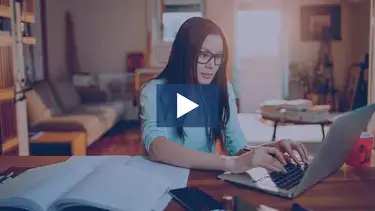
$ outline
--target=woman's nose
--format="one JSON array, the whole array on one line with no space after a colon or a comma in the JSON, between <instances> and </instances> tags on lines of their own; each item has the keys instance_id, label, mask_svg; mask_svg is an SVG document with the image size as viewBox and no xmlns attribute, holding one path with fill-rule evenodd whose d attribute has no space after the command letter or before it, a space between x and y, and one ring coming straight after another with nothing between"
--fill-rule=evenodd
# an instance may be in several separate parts
<instances>
[{"instance_id":1,"label":"woman's nose","mask_svg":"<svg viewBox=\"0 0 375 211\"><path fill-rule=\"evenodd\" d=\"M206 67L212 69L214 66L214 59L212 58L206 65Z\"/></svg>"}]
</instances>

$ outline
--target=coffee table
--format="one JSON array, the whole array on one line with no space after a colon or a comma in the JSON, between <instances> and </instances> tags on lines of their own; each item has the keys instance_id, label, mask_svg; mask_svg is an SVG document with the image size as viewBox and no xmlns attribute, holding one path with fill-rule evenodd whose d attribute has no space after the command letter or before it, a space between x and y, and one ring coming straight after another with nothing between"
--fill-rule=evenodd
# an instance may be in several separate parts
<instances>
[{"instance_id":1,"label":"coffee table","mask_svg":"<svg viewBox=\"0 0 375 211\"><path fill-rule=\"evenodd\" d=\"M324 127L327 125L329 125L333 122L331 121L333 120L329 119L322 121L315 122L301 121L290 120L277 118L274 118L262 116L262 119L266 120L273 121L274 128L272 137L271 141L275 141L276 139L276 133L279 123L289 124L304 125L320 125L321 127L321 128L323 139L325 138L325 132Z\"/></svg>"}]
</instances>

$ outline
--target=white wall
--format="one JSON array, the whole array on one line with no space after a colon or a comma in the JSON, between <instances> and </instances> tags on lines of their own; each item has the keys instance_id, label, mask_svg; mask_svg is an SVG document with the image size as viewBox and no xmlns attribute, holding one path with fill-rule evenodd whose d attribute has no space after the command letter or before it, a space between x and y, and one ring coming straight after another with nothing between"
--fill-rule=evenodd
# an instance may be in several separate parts
<instances>
[{"instance_id":1,"label":"white wall","mask_svg":"<svg viewBox=\"0 0 375 211\"><path fill-rule=\"evenodd\" d=\"M33 49L35 69L35 76L34 80L35 80L39 81L44 79L43 59L42 42L41 35L42 37L41 30L41 26L40 7L40 0L36 0L35 2L34 0L35 8L35 22L31 27L32 34L36 37L37 41L36 45Z\"/></svg>"},{"instance_id":2,"label":"white wall","mask_svg":"<svg viewBox=\"0 0 375 211\"><path fill-rule=\"evenodd\" d=\"M234 28L235 18L234 14L235 10L235 6L234 1L222 0L205 0L204 9L205 7L204 16L212 20L220 26L224 32L229 46L230 53L232 53L234 49L234 38L235 26ZM234 62L232 58L229 58L228 67L230 72L234 67ZM229 78L233 75L229 74L228 76Z\"/></svg>"},{"instance_id":3,"label":"white wall","mask_svg":"<svg viewBox=\"0 0 375 211\"><path fill-rule=\"evenodd\" d=\"M349 8L350 16L349 24L350 30L350 37L351 61L352 63L355 62L363 61L365 54L369 52L369 44L370 22L370 6L371 0L365 0L355 4L351 4Z\"/></svg>"},{"instance_id":4,"label":"white wall","mask_svg":"<svg viewBox=\"0 0 375 211\"><path fill-rule=\"evenodd\" d=\"M61 0L47 0L46 3L46 20L48 47L47 52L48 50L48 56L49 76L52 78L62 77L62 76L66 75L65 48L65 43L64 36L65 30L64 13L68 6L69 0L59 1Z\"/></svg>"},{"instance_id":5,"label":"white wall","mask_svg":"<svg viewBox=\"0 0 375 211\"><path fill-rule=\"evenodd\" d=\"M74 25L76 41L80 66L82 71L94 73L123 73L126 69L126 54L130 52L141 52L146 53L147 34L146 17L146 0L113 0L109 1L95 0L63 0L47 0L47 19L49 52L49 63L50 73L52 77L58 77L66 72L65 57L65 19L64 14L67 9L71 12Z\"/></svg>"}]
</instances>

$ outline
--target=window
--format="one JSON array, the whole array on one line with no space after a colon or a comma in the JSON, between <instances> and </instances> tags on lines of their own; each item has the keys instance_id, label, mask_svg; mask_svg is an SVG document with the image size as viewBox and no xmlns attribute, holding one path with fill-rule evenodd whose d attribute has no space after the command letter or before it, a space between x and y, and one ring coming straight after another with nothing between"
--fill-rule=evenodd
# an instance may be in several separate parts
<instances>
[{"instance_id":1,"label":"window","mask_svg":"<svg viewBox=\"0 0 375 211\"><path fill-rule=\"evenodd\" d=\"M163 24L163 41L168 42L173 42L178 31L181 25L188 19L192 17L202 17L201 6L200 4L187 4L185 5L165 5L165 6L162 18Z\"/></svg>"},{"instance_id":2,"label":"window","mask_svg":"<svg viewBox=\"0 0 375 211\"><path fill-rule=\"evenodd\" d=\"M283 20L283 15L282 10L261 8L259 9L239 10L236 15L236 26L235 39L236 63L238 70L233 72L234 78L238 80L238 90L240 90L239 96L241 99L241 112L248 113L256 111L261 103L270 99L284 99L287 86L287 72L286 64L288 60L286 58L287 49L283 47L287 41L284 41ZM269 85L260 92L258 87L264 87L265 81Z\"/></svg>"}]
</instances>

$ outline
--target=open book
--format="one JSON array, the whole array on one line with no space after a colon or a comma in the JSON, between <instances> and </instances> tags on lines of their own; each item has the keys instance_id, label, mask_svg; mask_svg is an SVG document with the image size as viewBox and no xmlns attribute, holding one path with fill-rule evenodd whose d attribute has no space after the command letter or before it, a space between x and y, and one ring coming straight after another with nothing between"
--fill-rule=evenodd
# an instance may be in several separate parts
<instances>
[{"instance_id":1,"label":"open book","mask_svg":"<svg viewBox=\"0 0 375 211\"><path fill-rule=\"evenodd\" d=\"M118 156L101 156L97 157L73 157L65 162L60 163L28 170L16 177L10 181L0 185L0 210L7 210L11 208L18 208L30 211L88 210L86 208L97 208L93 210L125 211L143 211L158 210L154 206L167 206L167 204L159 205L162 198L165 198L169 189L186 186L189 170L185 169L152 162L140 157ZM178 180L170 179L173 174L177 174Z\"/></svg>"}]
</instances>

